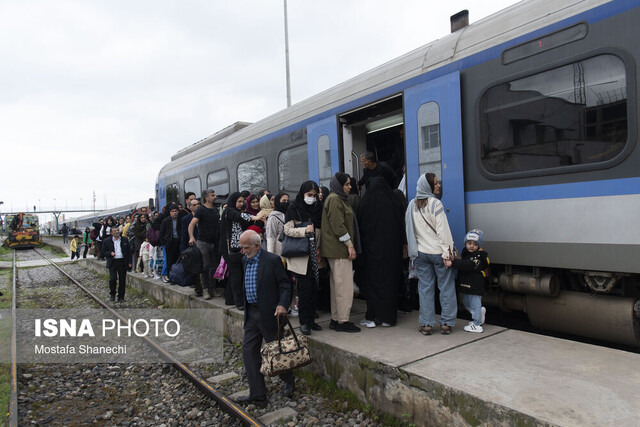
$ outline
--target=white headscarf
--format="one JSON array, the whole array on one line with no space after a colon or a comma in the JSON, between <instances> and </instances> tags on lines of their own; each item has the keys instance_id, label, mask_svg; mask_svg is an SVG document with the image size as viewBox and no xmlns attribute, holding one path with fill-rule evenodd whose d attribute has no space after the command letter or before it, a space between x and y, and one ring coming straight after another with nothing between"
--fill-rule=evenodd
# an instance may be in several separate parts
<instances>
[{"instance_id":1,"label":"white headscarf","mask_svg":"<svg viewBox=\"0 0 640 427\"><path fill-rule=\"evenodd\" d=\"M418 208L415 205L415 199L426 199L435 196L431 187L426 178L426 174L421 174L418 180L416 190L416 197L410 201L405 214L405 224L408 249L408 254L412 261L418 256L418 246L414 230L413 215L413 211Z\"/></svg>"}]
</instances>

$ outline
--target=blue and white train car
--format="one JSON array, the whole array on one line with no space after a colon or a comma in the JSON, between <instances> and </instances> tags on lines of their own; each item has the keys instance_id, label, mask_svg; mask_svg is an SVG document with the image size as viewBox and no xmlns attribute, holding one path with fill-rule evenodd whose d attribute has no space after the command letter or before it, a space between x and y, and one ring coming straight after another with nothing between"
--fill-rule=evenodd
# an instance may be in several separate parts
<instances>
[{"instance_id":1,"label":"blue and white train car","mask_svg":"<svg viewBox=\"0 0 640 427\"><path fill-rule=\"evenodd\" d=\"M400 175L405 164L409 198L414 196L418 175L431 170L443 181L443 201L457 246L461 248L466 228L483 228L486 248L495 266L484 304L527 312L532 323L539 327L633 345L640 344L640 225L640 151L638 147L638 79L640 0L526 0L519 3L478 22L456 30L446 36L253 124L238 123L177 153L159 173L156 188L157 206L179 199L185 192L213 188L219 196L238 189L256 191L261 188L297 192L300 183L309 178L326 185L333 172L344 171L357 178L361 173L357 156L368 149Z\"/></svg>"}]
</instances>

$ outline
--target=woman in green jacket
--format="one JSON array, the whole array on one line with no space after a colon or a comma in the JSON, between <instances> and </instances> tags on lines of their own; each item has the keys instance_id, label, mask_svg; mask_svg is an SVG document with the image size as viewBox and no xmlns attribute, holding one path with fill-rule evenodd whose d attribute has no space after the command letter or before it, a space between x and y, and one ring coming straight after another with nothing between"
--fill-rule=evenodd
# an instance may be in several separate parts
<instances>
[{"instance_id":1,"label":"woman in green jacket","mask_svg":"<svg viewBox=\"0 0 640 427\"><path fill-rule=\"evenodd\" d=\"M327 258L330 268L331 311L332 315L330 328L340 332L360 332L360 328L348 320L353 300L354 287L353 282L352 262L356 257L356 249L354 245L356 234L355 216L347 198L351 188L350 177L346 173L338 172L331 178L330 185L331 193L324 202L322 217L322 224L320 244L320 255Z\"/></svg>"},{"instance_id":2,"label":"woman in green jacket","mask_svg":"<svg viewBox=\"0 0 640 427\"><path fill-rule=\"evenodd\" d=\"M85 231L83 233L82 242L84 245L84 249L83 256L86 260L88 250L92 243L92 240L90 236L90 228L86 227Z\"/></svg>"}]
</instances>

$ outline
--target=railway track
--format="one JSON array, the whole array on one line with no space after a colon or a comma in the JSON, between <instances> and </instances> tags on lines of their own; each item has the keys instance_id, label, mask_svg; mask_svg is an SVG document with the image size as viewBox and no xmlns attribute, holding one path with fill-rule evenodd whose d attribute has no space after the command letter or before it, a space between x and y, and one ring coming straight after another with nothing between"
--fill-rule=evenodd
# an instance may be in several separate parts
<instances>
[{"instance_id":1,"label":"railway track","mask_svg":"<svg viewBox=\"0 0 640 427\"><path fill-rule=\"evenodd\" d=\"M228 397L210 384L200 375L185 363L180 360L160 342L148 336L142 336L142 340L178 372L198 389L203 396L216 402L221 410L227 413L233 419L245 425L252 426L263 426L261 422L255 419L243 408L239 406ZM53 262L44 254L36 248L35 252L72 283L93 301L100 308L108 311L110 315L124 323L128 320L120 312L104 302L101 298ZM18 426L18 394L17 343L16 323L14 320L11 346L12 347L11 378L12 391L10 405L10 425ZM13 293L12 312L13 320L17 319L16 314L18 288L17 283L16 258L14 250L13 265Z\"/></svg>"}]
</instances>

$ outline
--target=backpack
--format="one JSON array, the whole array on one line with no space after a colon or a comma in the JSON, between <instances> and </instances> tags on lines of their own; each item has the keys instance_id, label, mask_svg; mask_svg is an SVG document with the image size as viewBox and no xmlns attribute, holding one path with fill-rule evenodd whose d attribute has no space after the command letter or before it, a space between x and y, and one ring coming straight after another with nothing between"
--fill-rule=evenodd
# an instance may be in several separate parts
<instances>
[{"instance_id":1,"label":"backpack","mask_svg":"<svg viewBox=\"0 0 640 427\"><path fill-rule=\"evenodd\" d=\"M162 244L160 240L160 231L158 228L157 230L152 227L150 227L147 231L146 237L153 247L154 246L161 246Z\"/></svg>"},{"instance_id":2,"label":"backpack","mask_svg":"<svg viewBox=\"0 0 640 427\"><path fill-rule=\"evenodd\" d=\"M169 276L169 280L174 283L178 285L183 287L190 286L193 281L193 276L185 272L184 265L179 261L171 266L171 270Z\"/></svg>"},{"instance_id":3,"label":"backpack","mask_svg":"<svg viewBox=\"0 0 640 427\"><path fill-rule=\"evenodd\" d=\"M180 261L184 267L184 271L189 274L194 275L201 273L203 270L203 264L201 251L195 246L189 246L182 252L180 257Z\"/></svg>"}]
</instances>

